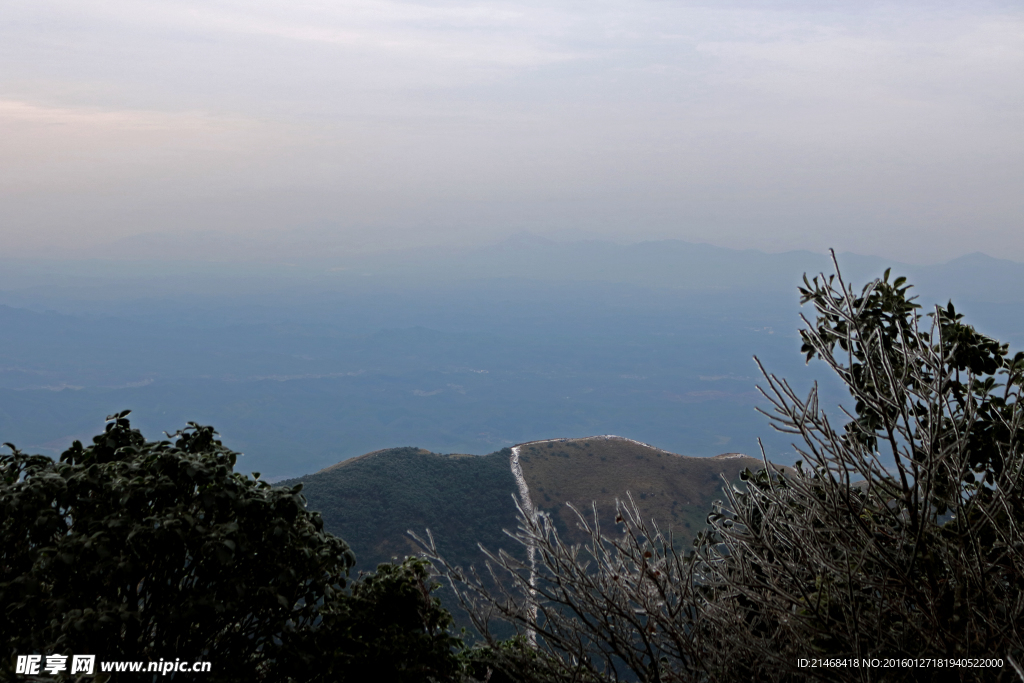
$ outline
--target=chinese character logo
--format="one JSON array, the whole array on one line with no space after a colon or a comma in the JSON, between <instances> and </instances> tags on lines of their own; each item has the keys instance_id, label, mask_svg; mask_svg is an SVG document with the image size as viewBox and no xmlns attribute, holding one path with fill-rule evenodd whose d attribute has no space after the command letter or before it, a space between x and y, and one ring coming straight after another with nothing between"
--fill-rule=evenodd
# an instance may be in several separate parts
<instances>
[{"instance_id":1,"label":"chinese character logo","mask_svg":"<svg viewBox=\"0 0 1024 683\"><path fill-rule=\"evenodd\" d=\"M16 662L16 674L39 675L41 666L46 674L54 675L67 670L68 655L47 655L43 666L43 655L18 655ZM96 655L72 655L70 674L77 674L94 675Z\"/></svg>"},{"instance_id":2,"label":"chinese character logo","mask_svg":"<svg viewBox=\"0 0 1024 683\"><path fill-rule=\"evenodd\" d=\"M94 670L96 655L73 655L72 662L71 674L81 673L83 674L90 675L94 674Z\"/></svg>"}]
</instances>

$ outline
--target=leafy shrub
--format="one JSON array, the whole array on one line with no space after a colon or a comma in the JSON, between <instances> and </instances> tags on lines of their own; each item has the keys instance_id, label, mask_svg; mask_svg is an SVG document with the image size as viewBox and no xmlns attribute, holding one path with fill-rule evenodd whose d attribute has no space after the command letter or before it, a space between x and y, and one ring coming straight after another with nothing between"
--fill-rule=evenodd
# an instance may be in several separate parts
<instances>
[{"instance_id":1,"label":"leafy shrub","mask_svg":"<svg viewBox=\"0 0 1024 683\"><path fill-rule=\"evenodd\" d=\"M838 275L805 280L802 302L814 304L817 315L801 332L807 359L821 358L847 386L856 406L838 426L820 409L816 387L803 399L784 381L763 370L773 426L797 437L798 466L747 471L745 486L727 487L689 553L643 517L632 501L619 505L618 534L603 534L597 515L576 514L589 540L579 546L564 543L547 514L521 508L516 540L536 552L534 565L503 552L489 553L491 571L505 583L497 593L441 556L428 538L422 545L453 584L479 629L512 669L524 660L521 652L498 649L489 627L494 618L512 623L537 651L559 663L522 680L761 681L844 680L1016 680L1024 642L1024 403L1024 356L966 326L952 304L934 309L925 320L902 277L890 282L888 273L857 292L842 281ZM878 670L856 667L815 669L799 666L800 658L839 657L848 662L875 658L1000 659L1002 668L933 667Z\"/></svg>"},{"instance_id":2,"label":"leafy shrub","mask_svg":"<svg viewBox=\"0 0 1024 683\"><path fill-rule=\"evenodd\" d=\"M110 418L105 430L87 448L77 441L57 461L20 452L0 456L0 637L9 655L0 660L0 673L8 677L17 654L95 654L99 660L200 660L212 662L209 681L331 681L383 679L368 672L384 672L388 680L447 680L458 670L458 641L447 632L451 617L438 606L422 560L383 566L353 582L346 578L356 559L345 542L324 531L320 515L308 512L299 487L275 487L232 471L237 455L223 446L212 428L192 424L164 441L148 442L130 426L126 411Z\"/></svg>"}]
</instances>

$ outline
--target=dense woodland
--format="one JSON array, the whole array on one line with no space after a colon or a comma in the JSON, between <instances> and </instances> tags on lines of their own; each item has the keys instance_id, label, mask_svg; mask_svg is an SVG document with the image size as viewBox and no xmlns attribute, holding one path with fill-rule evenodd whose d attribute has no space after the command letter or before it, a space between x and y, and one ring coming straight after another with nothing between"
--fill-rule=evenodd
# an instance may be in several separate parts
<instances>
[{"instance_id":1,"label":"dense woodland","mask_svg":"<svg viewBox=\"0 0 1024 683\"><path fill-rule=\"evenodd\" d=\"M516 509L512 496L516 486L509 468L509 449L484 456L456 456L437 454L413 448L399 448L373 453L347 461L317 474L281 483L286 486L300 485L310 507L323 517L325 528L345 539L357 551L357 569L371 571L379 564L417 553L418 548L407 532L432 528L447 555L467 565L480 557L477 542L492 547L508 546L507 537L502 530L516 527Z\"/></svg>"}]
</instances>

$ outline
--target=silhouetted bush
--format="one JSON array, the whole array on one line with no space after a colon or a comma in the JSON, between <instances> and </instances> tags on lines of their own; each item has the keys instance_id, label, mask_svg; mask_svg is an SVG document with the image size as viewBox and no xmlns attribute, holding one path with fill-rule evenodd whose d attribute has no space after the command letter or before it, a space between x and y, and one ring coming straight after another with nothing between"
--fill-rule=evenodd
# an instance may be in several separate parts
<instances>
[{"instance_id":1,"label":"silhouetted bush","mask_svg":"<svg viewBox=\"0 0 1024 683\"><path fill-rule=\"evenodd\" d=\"M149 442L129 424L126 411L110 418L105 430L87 447L76 441L58 461L17 451L0 457L0 641L6 653L0 660L0 678L13 678L15 657L26 654L94 654L101 661L209 661L213 670L202 678L211 681L394 681L459 680L461 642L449 632L451 617L431 594L433 587L422 559L378 566L376 573L346 579L356 559L345 542L324 531L320 515L307 511L300 487L279 487L233 472L236 454L223 447L212 428L191 424L165 441Z\"/></svg>"},{"instance_id":2,"label":"silhouetted bush","mask_svg":"<svg viewBox=\"0 0 1024 683\"><path fill-rule=\"evenodd\" d=\"M521 508L516 540L535 551L534 566L506 553L490 553L489 569L503 586L496 592L438 555L429 538L423 542L428 554L450 581L504 668L513 672L533 655L555 664L529 671L521 680L762 681L843 680L1014 680L1024 644L1024 451L1023 352L1010 356L1007 347L974 331L950 303L922 317L904 279L885 276L857 292L842 281L838 275L805 280L801 301L815 305L816 320L801 331L806 359L822 359L848 387L855 406L837 424L819 407L817 386L803 399L787 383L763 370L773 426L796 437L799 460L794 469L772 466L744 474L745 486L728 485L689 553L642 516L632 501L620 505L616 533L603 533L596 514L576 514L590 541L581 545L564 544L547 514ZM502 650L489 630L495 618L515 625L530 648ZM941 659L942 665L880 669L861 666L871 659ZM840 658L846 666L809 669L799 659ZM963 667L964 659L1000 660L995 667Z\"/></svg>"}]
</instances>

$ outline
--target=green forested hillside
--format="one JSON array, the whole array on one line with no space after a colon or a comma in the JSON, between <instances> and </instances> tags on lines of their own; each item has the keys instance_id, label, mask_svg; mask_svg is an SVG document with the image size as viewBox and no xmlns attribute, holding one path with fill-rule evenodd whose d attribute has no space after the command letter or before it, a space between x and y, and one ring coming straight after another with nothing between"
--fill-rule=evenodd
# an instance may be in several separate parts
<instances>
[{"instance_id":1,"label":"green forested hillside","mask_svg":"<svg viewBox=\"0 0 1024 683\"><path fill-rule=\"evenodd\" d=\"M482 543L489 548L511 547L501 529L515 527L515 508L512 496L516 486L510 470L508 449L483 456L437 454L418 448L395 448L373 452L341 463L316 473L281 483L285 485L303 484L309 508L322 514L327 529L347 541L356 554L358 570L371 570L379 563L416 553L416 547L406 533L410 529L420 534L428 527L433 533L440 549L462 564L483 564L475 543Z\"/></svg>"},{"instance_id":2,"label":"green forested hillside","mask_svg":"<svg viewBox=\"0 0 1024 683\"><path fill-rule=\"evenodd\" d=\"M457 564L482 566L483 557L476 544L480 543L489 549L519 550L502 531L517 527L512 494L518 490L510 469L511 448L481 456L437 454L418 448L396 448L373 452L301 478L281 482L286 485L303 484L309 508L322 513L326 528L349 543L356 555L359 570L373 569L377 564L418 551L406 532L431 529L442 553ZM722 473L732 481L744 467L758 468L760 461L732 454L708 458L685 457L623 438L606 436L527 443L519 446L521 463L534 505L553 514L570 537L578 541L575 518L564 502L586 509L597 500L604 524L613 521L614 500L631 493L647 519L654 517L662 527L687 540L702 526L714 499L721 497Z\"/></svg>"}]
</instances>

